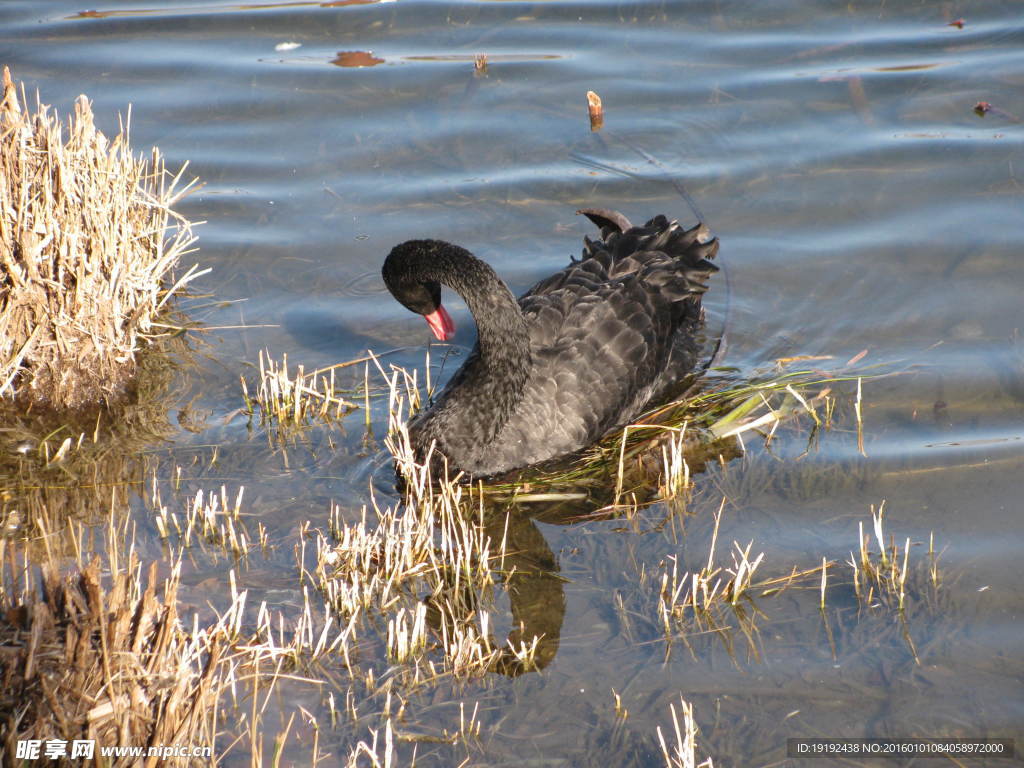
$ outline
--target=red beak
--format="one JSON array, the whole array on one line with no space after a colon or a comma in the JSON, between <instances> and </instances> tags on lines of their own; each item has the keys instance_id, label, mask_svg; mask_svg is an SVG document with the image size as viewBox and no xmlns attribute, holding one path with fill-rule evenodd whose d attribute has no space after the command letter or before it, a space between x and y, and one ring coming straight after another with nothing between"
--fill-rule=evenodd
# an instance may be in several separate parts
<instances>
[{"instance_id":1,"label":"red beak","mask_svg":"<svg viewBox=\"0 0 1024 768\"><path fill-rule=\"evenodd\" d=\"M437 310L424 316L430 328L438 340L442 341L446 341L453 337L455 333L455 326L448 312L439 304Z\"/></svg>"}]
</instances>

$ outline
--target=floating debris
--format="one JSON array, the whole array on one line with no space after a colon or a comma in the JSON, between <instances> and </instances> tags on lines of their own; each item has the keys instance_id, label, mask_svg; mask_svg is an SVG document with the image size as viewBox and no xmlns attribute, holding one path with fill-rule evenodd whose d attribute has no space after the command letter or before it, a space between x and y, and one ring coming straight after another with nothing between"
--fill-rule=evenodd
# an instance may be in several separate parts
<instances>
[{"instance_id":1,"label":"floating debris","mask_svg":"<svg viewBox=\"0 0 1024 768\"><path fill-rule=\"evenodd\" d=\"M339 51L336 56L330 63L340 67L353 68L358 68L369 67L385 63L384 59L375 57L371 51Z\"/></svg>"},{"instance_id":2,"label":"floating debris","mask_svg":"<svg viewBox=\"0 0 1024 768\"><path fill-rule=\"evenodd\" d=\"M600 130L603 126L603 106L600 97L593 91L588 91L587 96L588 108L591 130L595 132Z\"/></svg>"}]
</instances>

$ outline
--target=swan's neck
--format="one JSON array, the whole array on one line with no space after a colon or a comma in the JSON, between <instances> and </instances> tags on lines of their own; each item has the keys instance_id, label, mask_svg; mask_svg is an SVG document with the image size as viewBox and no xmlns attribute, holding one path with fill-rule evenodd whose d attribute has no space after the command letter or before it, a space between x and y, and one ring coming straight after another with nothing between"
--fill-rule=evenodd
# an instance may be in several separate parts
<instances>
[{"instance_id":1,"label":"swan's neck","mask_svg":"<svg viewBox=\"0 0 1024 768\"><path fill-rule=\"evenodd\" d=\"M517 301L504 283L488 265L457 246L444 244L433 259L427 276L457 292L465 301L477 324L478 340L465 365L453 378L417 426L426 440L437 439L440 444L451 444L454 435L473 435L475 440L485 443L494 439L505 424L520 401L532 366L527 325Z\"/></svg>"}]
</instances>

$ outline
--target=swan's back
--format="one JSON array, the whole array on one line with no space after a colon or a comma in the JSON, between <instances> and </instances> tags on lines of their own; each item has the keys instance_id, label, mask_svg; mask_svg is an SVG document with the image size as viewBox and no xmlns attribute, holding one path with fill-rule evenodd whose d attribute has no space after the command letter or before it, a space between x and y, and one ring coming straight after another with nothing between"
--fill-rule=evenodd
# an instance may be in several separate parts
<instances>
[{"instance_id":1,"label":"swan's back","mask_svg":"<svg viewBox=\"0 0 1024 768\"><path fill-rule=\"evenodd\" d=\"M629 423L649 405L666 396L696 366L700 344L694 336L702 320L701 300L709 275L718 269L709 261L718 252L718 240L703 242L708 232L702 224L687 230L659 215L641 227L631 227L621 215L603 211L582 211L601 226L601 239L586 238L582 258L536 285L519 299L529 334L532 366L521 400L494 440L482 446L471 433L444 435L445 453L458 468L484 477L567 454L595 442L613 428ZM458 373L449 386L458 385Z\"/></svg>"}]
</instances>

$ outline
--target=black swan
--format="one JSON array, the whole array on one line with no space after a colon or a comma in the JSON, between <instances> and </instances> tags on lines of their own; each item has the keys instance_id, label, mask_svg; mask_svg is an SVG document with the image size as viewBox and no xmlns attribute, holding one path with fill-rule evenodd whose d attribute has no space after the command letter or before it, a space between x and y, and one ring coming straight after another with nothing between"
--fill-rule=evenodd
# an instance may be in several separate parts
<instances>
[{"instance_id":1,"label":"black swan","mask_svg":"<svg viewBox=\"0 0 1024 768\"><path fill-rule=\"evenodd\" d=\"M409 424L410 441L421 461L432 446L446 459L452 475L461 470L474 477L489 477L577 451L638 416L646 406L676 393L680 380L696 366L701 346L695 335L702 322L701 298L720 244L701 223L687 230L660 214L639 228L614 210L586 209L580 211L602 230L598 241L585 237L582 258L537 284L517 300L491 267L461 247L437 240L411 240L394 247L381 270L388 289L406 308L424 316L436 337L446 341L454 332L454 324L440 302L442 283L461 295L477 323L478 339L471 353L430 407L416 415Z\"/></svg>"}]
</instances>

